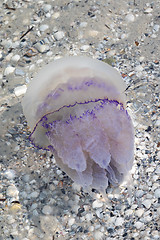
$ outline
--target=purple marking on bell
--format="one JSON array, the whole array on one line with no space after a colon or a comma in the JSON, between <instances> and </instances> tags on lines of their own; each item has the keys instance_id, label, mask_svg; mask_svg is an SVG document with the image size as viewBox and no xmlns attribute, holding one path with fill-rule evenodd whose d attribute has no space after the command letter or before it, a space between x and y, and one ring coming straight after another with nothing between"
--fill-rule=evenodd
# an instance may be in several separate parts
<instances>
[{"instance_id":1,"label":"purple marking on bell","mask_svg":"<svg viewBox=\"0 0 160 240\"><path fill-rule=\"evenodd\" d=\"M48 149L52 152L56 151L55 150L55 149L52 145L48 145Z\"/></svg>"},{"instance_id":2,"label":"purple marking on bell","mask_svg":"<svg viewBox=\"0 0 160 240\"><path fill-rule=\"evenodd\" d=\"M80 102L81 103L75 102L75 104L69 105L65 105L60 108L57 110L53 112L50 112L43 116L36 124L32 132L29 137L30 140L32 136L36 130L36 129L38 125L42 120L42 118L47 116L51 114L55 114L53 113L58 112L62 109L66 107L67 108L71 108L76 106L77 105L83 105L85 104L98 102L103 101L104 103L108 103L107 102L115 104L117 107L117 102L119 106L119 103L122 107L122 110L126 112L128 111L126 110L125 110L122 103L120 103L116 100L110 100L107 98L103 99L99 99L91 100L87 102L84 103ZM130 118L128 114L127 115L127 116L130 121ZM82 119L81 115L79 118L76 119ZM67 124L70 124L68 123L70 122L66 121ZM35 143L34 146L36 146ZM43 149L45 148L40 148Z\"/></svg>"},{"instance_id":3,"label":"purple marking on bell","mask_svg":"<svg viewBox=\"0 0 160 240\"><path fill-rule=\"evenodd\" d=\"M87 80L83 81L80 85L81 86L73 86L69 83L67 83L67 86L68 90L74 91L83 90L87 90L88 87L92 87L93 86L98 88L102 88L104 90L108 91L112 91L117 92L117 90L113 87L106 85L104 82L100 83L95 79L89 79L89 81L87 77ZM54 98L52 99L56 100L62 95L58 92L60 91L63 92L66 90L61 87L62 88L59 88L54 92L49 93L45 99L43 105L42 103L42 107L45 107L46 101L50 100L50 98ZM66 86L64 83L64 87Z\"/></svg>"}]
</instances>

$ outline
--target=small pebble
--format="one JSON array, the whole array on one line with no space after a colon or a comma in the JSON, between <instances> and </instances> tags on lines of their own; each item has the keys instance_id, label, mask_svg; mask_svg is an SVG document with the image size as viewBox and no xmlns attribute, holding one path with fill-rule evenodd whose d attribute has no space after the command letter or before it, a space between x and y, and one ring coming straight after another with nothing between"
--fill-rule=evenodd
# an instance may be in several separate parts
<instances>
[{"instance_id":1,"label":"small pebble","mask_svg":"<svg viewBox=\"0 0 160 240\"><path fill-rule=\"evenodd\" d=\"M20 55L16 54L17 55L15 55L10 59L14 62L18 62L20 59Z\"/></svg>"},{"instance_id":2,"label":"small pebble","mask_svg":"<svg viewBox=\"0 0 160 240\"><path fill-rule=\"evenodd\" d=\"M33 192L29 195L31 199L32 198L37 198L39 196L39 192L35 191Z\"/></svg>"},{"instance_id":3,"label":"small pebble","mask_svg":"<svg viewBox=\"0 0 160 240\"><path fill-rule=\"evenodd\" d=\"M46 12L49 12L51 10L52 6L50 4L46 4L43 6L43 10Z\"/></svg>"},{"instance_id":4,"label":"small pebble","mask_svg":"<svg viewBox=\"0 0 160 240\"><path fill-rule=\"evenodd\" d=\"M15 75L20 76L24 76L25 74L25 72L23 70L19 69L15 69Z\"/></svg>"},{"instance_id":5,"label":"small pebble","mask_svg":"<svg viewBox=\"0 0 160 240\"><path fill-rule=\"evenodd\" d=\"M28 182L30 181L30 175L29 174L25 174L22 178L23 181L27 183Z\"/></svg>"},{"instance_id":6,"label":"small pebble","mask_svg":"<svg viewBox=\"0 0 160 240\"><path fill-rule=\"evenodd\" d=\"M143 67L140 65L139 65L135 67L135 71L139 72L143 71Z\"/></svg>"},{"instance_id":7,"label":"small pebble","mask_svg":"<svg viewBox=\"0 0 160 240\"><path fill-rule=\"evenodd\" d=\"M154 170L154 167L151 167L147 168L146 172L150 173L154 172L155 168Z\"/></svg>"},{"instance_id":8,"label":"small pebble","mask_svg":"<svg viewBox=\"0 0 160 240\"><path fill-rule=\"evenodd\" d=\"M37 208L38 206L38 204L37 203L33 203L31 206L30 210L33 210Z\"/></svg>"},{"instance_id":9,"label":"small pebble","mask_svg":"<svg viewBox=\"0 0 160 240\"><path fill-rule=\"evenodd\" d=\"M80 50L82 51L86 51L91 47L88 45L84 45L82 46L81 46Z\"/></svg>"},{"instance_id":10,"label":"small pebble","mask_svg":"<svg viewBox=\"0 0 160 240\"><path fill-rule=\"evenodd\" d=\"M160 25L154 25L153 30L156 32L158 32L160 27Z\"/></svg>"},{"instance_id":11,"label":"small pebble","mask_svg":"<svg viewBox=\"0 0 160 240\"><path fill-rule=\"evenodd\" d=\"M11 40L2 40L1 45L6 49L12 48L12 44L13 44Z\"/></svg>"},{"instance_id":12,"label":"small pebble","mask_svg":"<svg viewBox=\"0 0 160 240\"><path fill-rule=\"evenodd\" d=\"M103 239L103 233L100 231L96 231L94 234L94 238L95 240L99 240Z\"/></svg>"},{"instance_id":13,"label":"small pebble","mask_svg":"<svg viewBox=\"0 0 160 240\"><path fill-rule=\"evenodd\" d=\"M155 39L153 38L157 38L157 35L156 34L152 34L151 37L151 38Z\"/></svg>"},{"instance_id":14,"label":"small pebble","mask_svg":"<svg viewBox=\"0 0 160 240\"><path fill-rule=\"evenodd\" d=\"M127 211L125 212L127 216L131 216L133 214L133 210L131 209L127 209L129 210L125 210Z\"/></svg>"},{"instance_id":15,"label":"small pebble","mask_svg":"<svg viewBox=\"0 0 160 240\"><path fill-rule=\"evenodd\" d=\"M144 199L146 200L142 201L142 203L145 207L145 208L149 209L151 205L151 203L152 203L150 199Z\"/></svg>"},{"instance_id":16,"label":"small pebble","mask_svg":"<svg viewBox=\"0 0 160 240\"><path fill-rule=\"evenodd\" d=\"M7 189L6 194L10 197L17 197L19 194L19 192L17 188L15 187L17 186L11 185L13 186L9 186Z\"/></svg>"},{"instance_id":17,"label":"small pebble","mask_svg":"<svg viewBox=\"0 0 160 240\"><path fill-rule=\"evenodd\" d=\"M48 215L52 214L53 210L53 208L51 206L47 205L45 205L42 210L42 213Z\"/></svg>"},{"instance_id":18,"label":"small pebble","mask_svg":"<svg viewBox=\"0 0 160 240\"><path fill-rule=\"evenodd\" d=\"M98 31L94 30L89 30L89 36L94 37L98 37L96 36L100 33Z\"/></svg>"},{"instance_id":19,"label":"small pebble","mask_svg":"<svg viewBox=\"0 0 160 240\"><path fill-rule=\"evenodd\" d=\"M72 226L75 222L75 218L69 218L68 223L69 226Z\"/></svg>"},{"instance_id":20,"label":"small pebble","mask_svg":"<svg viewBox=\"0 0 160 240\"><path fill-rule=\"evenodd\" d=\"M134 224L137 229L139 229L143 227L144 227L144 223L143 223L139 221L138 221Z\"/></svg>"},{"instance_id":21,"label":"small pebble","mask_svg":"<svg viewBox=\"0 0 160 240\"><path fill-rule=\"evenodd\" d=\"M101 219L103 218L103 213L102 209L97 209L95 213L96 213L97 217Z\"/></svg>"},{"instance_id":22,"label":"small pebble","mask_svg":"<svg viewBox=\"0 0 160 240\"><path fill-rule=\"evenodd\" d=\"M44 53L48 51L49 49L48 45L43 44L39 43L37 43L36 42L35 47L40 53Z\"/></svg>"},{"instance_id":23,"label":"small pebble","mask_svg":"<svg viewBox=\"0 0 160 240\"><path fill-rule=\"evenodd\" d=\"M65 35L63 31L59 31L55 33L54 36L57 41L63 39Z\"/></svg>"},{"instance_id":24,"label":"small pebble","mask_svg":"<svg viewBox=\"0 0 160 240\"><path fill-rule=\"evenodd\" d=\"M134 15L130 13L131 14L129 14L124 18L129 22L133 22L135 19Z\"/></svg>"},{"instance_id":25,"label":"small pebble","mask_svg":"<svg viewBox=\"0 0 160 240\"><path fill-rule=\"evenodd\" d=\"M59 12L55 12L52 17L54 18L52 19L57 19L60 15L60 13Z\"/></svg>"},{"instance_id":26,"label":"small pebble","mask_svg":"<svg viewBox=\"0 0 160 240\"><path fill-rule=\"evenodd\" d=\"M93 214L91 213L87 213L85 216L86 220L88 221L92 220L93 216Z\"/></svg>"},{"instance_id":27,"label":"small pebble","mask_svg":"<svg viewBox=\"0 0 160 240\"><path fill-rule=\"evenodd\" d=\"M27 87L26 85L21 85L23 86L19 86L14 89L14 94L18 97L26 93Z\"/></svg>"},{"instance_id":28,"label":"small pebble","mask_svg":"<svg viewBox=\"0 0 160 240\"><path fill-rule=\"evenodd\" d=\"M152 8L148 8L144 10L144 13L148 14L152 12L154 10Z\"/></svg>"},{"instance_id":29,"label":"small pebble","mask_svg":"<svg viewBox=\"0 0 160 240\"><path fill-rule=\"evenodd\" d=\"M160 119L159 119L155 122L155 126L160 126Z\"/></svg>"},{"instance_id":30,"label":"small pebble","mask_svg":"<svg viewBox=\"0 0 160 240\"><path fill-rule=\"evenodd\" d=\"M13 169L9 169L4 172L4 176L8 179L12 180L13 179L16 177L16 173Z\"/></svg>"},{"instance_id":31,"label":"small pebble","mask_svg":"<svg viewBox=\"0 0 160 240\"><path fill-rule=\"evenodd\" d=\"M118 217L115 222L115 226L120 226L124 223L124 219L122 217Z\"/></svg>"},{"instance_id":32,"label":"small pebble","mask_svg":"<svg viewBox=\"0 0 160 240\"><path fill-rule=\"evenodd\" d=\"M96 200L92 203L92 207L95 208L99 208L103 206L103 202L101 202L97 200Z\"/></svg>"},{"instance_id":33,"label":"small pebble","mask_svg":"<svg viewBox=\"0 0 160 240\"><path fill-rule=\"evenodd\" d=\"M136 193L136 197L141 198L144 194L145 192L142 190L138 190Z\"/></svg>"},{"instance_id":34,"label":"small pebble","mask_svg":"<svg viewBox=\"0 0 160 240\"><path fill-rule=\"evenodd\" d=\"M8 66L4 71L4 75L6 76L14 72L15 68L11 66Z\"/></svg>"},{"instance_id":35,"label":"small pebble","mask_svg":"<svg viewBox=\"0 0 160 240\"><path fill-rule=\"evenodd\" d=\"M154 195L156 198L160 198L160 188L159 188L155 190Z\"/></svg>"},{"instance_id":36,"label":"small pebble","mask_svg":"<svg viewBox=\"0 0 160 240\"><path fill-rule=\"evenodd\" d=\"M79 26L82 28L88 27L87 26L87 22L81 22Z\"/></svg>"},{"instance_id":37,"label":"small pebble","mask_svg":"<svg viewBox=\"0 0 160 240\"><path fill-rule=\"evenodd\" d=\"M41 32L47 31L46 30L50 27L48 25L44 24L45 25L41 25L39 28Z\"/></svg>"},{"instance_id":38,"label":"small pebble","mask_svg":"<svg viewBox=\"0 0 160 240\"><path fill-rule=\"evenodd\" d=\"M135 216L136 214L139 218L143 215L144 211L141 207L140 209L139 209L135 211Z\"/></svg>"}]
</instances>

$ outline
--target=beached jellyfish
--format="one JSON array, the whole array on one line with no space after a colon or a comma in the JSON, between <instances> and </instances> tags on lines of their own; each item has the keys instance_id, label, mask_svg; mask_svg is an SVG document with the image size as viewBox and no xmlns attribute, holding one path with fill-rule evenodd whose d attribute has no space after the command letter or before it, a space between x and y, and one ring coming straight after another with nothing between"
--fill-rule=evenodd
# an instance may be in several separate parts
<instances>
[{"instance_id":1,"label":"beached jellyfish","mask_svg":"<svg viewBox=\"0 0 160 240\"><path fill-rule=\"evenodd\" d=\"M121 182L131 168L133 163L134 145L134 132L131 119L126 110L125 97L124 91L125 85L118 71L109 65L98 60L94 60L87 57L76 57L66 57L52 62L39 72L39 73L31 82L29 86L22 102L23 110L32 132L30 138L34 145L40 148L49 150L53 152L57 165L77 183L83 187L89 189L95 188L103 193L107 187L109 182L116 186Z\"/></svg>"}]
</instances>

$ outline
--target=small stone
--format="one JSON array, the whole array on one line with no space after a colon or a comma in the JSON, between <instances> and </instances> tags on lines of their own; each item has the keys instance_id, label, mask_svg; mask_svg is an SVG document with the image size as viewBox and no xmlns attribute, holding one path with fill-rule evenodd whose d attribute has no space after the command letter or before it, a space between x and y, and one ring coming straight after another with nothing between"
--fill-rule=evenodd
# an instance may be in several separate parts
<instances>
[{"instance_id":1,"label":"small stone","mask_svg":"<svg viewBox=\"0 0 160 240\"><path fill-rule=\"evenodd\" d=\"M136 193L136 197L140 198L144 195L144 191L142 190L138 190Z\"/></svg>"},{"instance_id":2,"label":"small stone","mask_svg":"<svg viewBox=\"0 0 160 240\"><path fill-rule=\"evenodd\" d=\"M120 226L124 223L124 219L122 217L118 217L115 222L115 226Z\"/></svg>"},{"instance_id":3,"label":"small stone","mask_svg":"<svg viewBox=\"0 0 160 240\"><path fill-rule=\"evenodd\" d=\"M81 46L80 50L82 51L86 51L91 47L88 45L84 45L82 46Z\"/></svg>"},{"instance_id":4,"label":"small stone","mask_svg":"<svg viewBox=\"0 0 160 240\"><path fill-rule=\"evenodd\" d=\"M149 167L151 168L147 168L146 171L146 172L150 173L154 172L155 168L154 170L154 167Z\"/></svg>"},{"instance_id":5,"label":"small stone","mask_svg":"<svg viewBox=\"0 0 160 240\"><path fill-rule=\"evenodd\" d=\"M14 151L19 151L20 147L18 144L14 149Z\"/></svg>"},{"instance_id":6,"label":"small stone","mask_svg":"<svg viewBox=\"0 0 160 240\"><path fill-rule=\"evenodd\" d=\"M133 214L133 210L131 209L127 209L129 210L126 210L125 214L128 216L131 216Z\"/></svg>"},{"instance_id":7,"label":"small stone","mask_svg":"<svg viewBox=\"0 0 160 240\"><path fill-rule=\"evenodd\" d=\"M29 195L31 199L32 198L37 198L39 196L39 192L35 191L33 192Z\"/></svg>"},{"instance_id":8,"label":"small stone","mask_svg":"<svg viewBox=\"0 0 160 240\"><path fill-rule=\"evenodd\" d=\"M94 239L97 240L102 240L103 238L103 233L100 231L95 231L94 235Z\"/></svg>"},{"instance_id":9,"label":"small stone","mask_svg":"<svg viewBox=\"0 0 160 240\"><path fill-rule=\"evenodd\" d=\"M94 230L94 226L90 226L88 230L91 232L95 231Z\"/></svg>"},{"instance_id":10,"label":"small stone","mask_svg":"<svg viewBox=\"0 0 160 240\"><path fill-rule=\"evenodd\" d=\"M156 198L160 198L160 188L159 188L155 190L154 195Z\"/></svg>"},{"instance_id":11,"label":"small stone","mask_svg":"<svg viewBox=\"0 0 160 240\"><path fill-rule=\"evenodd\" d=\"M57 228L58 230L60 226L61 227L60 223L57 219L56 217L52 216L42 216L44 215L40 216L40 225L42 230L47 233L48 237L43 237L43 239L50 240L48 239L53 239L54 234L55 235Z\"/></svg>"},{"instance_id":12,"label":"small stone","mask_svg":"<svg viewBox=\"0 0 160 240\"><path fill-rule=\"evenodd\" d=\"M11 40L5 40L7 39L3 40L2 39L1 45L6 49L12 48L12 44L13 44Z\"/></svg>"},{"instance_id":13,"label":"small stone","mask_svg":"<svg viewBox=\"0 0 160 240\"><path fill-rule=\"evenodd\" d=\"M144 56L140 56L139 59L140 63L141 62L146 58Z\"/></svg>"},{"instance_id":14,"label":"small stone","mask_svg":"<svg viewBox=\"0 0 160 240\"><path fill-rule=\"evenodd\" d=\"M139 72L143 71L143 67L140 65L139 65L135 67L135 71Z\"/></svg>"},{"instance_id":15,"label":"small stone","mask_svg":"<svg viewBox=\"0 0 160 240\"><path fill-rule=\"evenodd\" d=\"M57 172L57 175L59 175L63 172L62 171L58 169L56 172Z\"/></svg>"},{"instance_id":16,"label":"small stone","mask_svg":"<svg viewBox=\"0 0 160 240\"><path fill-rule=\"evenodd\" d=\"M46 18L50 18L51 16L52 15L48 12L47 14L46 12Z\"/></svg>"},{"instance_id":17,"label":"small stone","mask_svg":"<svg viewBox=\"0 0 160 240\"><path fill-rule=\"evenodd\" d=\"M99 209L97 209L96 212L97 217L101 219L103 218L103 212L101 208Z\"/></svg>"},{"instance_id":18,"label":"small stone","mask_svg":"<svg viewBox=\"0 0 160 240\"><path fill-rule=\"evenodd\" d=\"M91 213L87 213L85 216L86 219L89 223L90 219L91 221L93 217L93 214Z\"/></svg>"},{"instance_id":19,"label":"small stone","mask_svg":"<svg viewBox=\"0 0 160 240\"><path fill-rule=\"evenodd\" d=\"M27 87L26 85L21 85L23 86L19 86L14 89L14 94L18 97L26 93Z\"/></svg>"},{"instance_id":20,"label":"small stone","mask_svg":"<svg viewBox=\"0 0 160 240\"><path fill-rule=\"evenodd\" d=\"M152 232L152 236L154 236L153 239L155 240L159 240L160 238L159 231L157 230L153 231Z\"/></svg>"},{"instance_id":21,"label":"small stone","mask_svg":"<svg viewBox=\"0 0 160 240\"><path fill-rule=\"evenodd\" d=\"M45 25L41 25L39 29L40 29L41 33L42 32L46 31L49 27L48 25L44 24Z\"/></svg>"},{"instance_id":22,"label":"small stone","mask_svg":"<svg viewBox=\"0 0 160 240\"><path fill-rule=\"evenodd\" d=\"M159 119L155 122L155 126L160 126L160 119Z\"/></svg>"},{"instance_id":23,"label":"small stone","mask_svg":"<svg viewBox=\"0 0 160 240\"><path fill-rule=\"evenodd\" d=\"M15 68L11 66L8 66L4 71L4 75L6 76L14 72Z\"/></svg>"},{"instance_id":24,"label":"small stone","mask_svg":"<svg viewBox=\"0 0 160 240\"><path fill-rule=\"evenodd\" d=\"M45 205L42 210L42 213L48 215L50 215L53 211L52 207L48 205Z\"/></svg>"},{"instance_id":25,"label":"small stone","mask_svg":"<svg viewBox=\"0 0 160 240\"><path fill-rule=\"evenodd\" d=\"M94 30L90 30L89 32L89 36L94 37L95 37L100 33L98 31Z\"/></svg>"},{"instance_id":26,"label":"small stone","mask_svg":"<svg viewBox=\"0 0 160 240\"><path fill-rule=\"evenodd\" d=\"M59 12L55 12L52 17L54 18L52 19L57 19L60 15L60 13Z\"/></svg>"},{"instance_id":27,"label":"small stone","mask_svg":"<svg viewBox=\"0 0 160 240\"><path fill-rule=\"evenodd\" d=\"M125 39L127 37L127 33L126 35L125 33L121 35L120 38L121 39Z\"/></svg>"},{"instance_id":28,"label":"small stone","mask_svg":"<svg viewBox=\"0 0 160 240\"><path fill-rule=\"evenodd\" d=\"M103 202L101 202L97 200L96 200L92 203L92 207L95 208L99 208L103 206Z\"/></svg>"},{"instance_id":29,"label":"small stone","mask_svg":"<svg viewBox=\"0 0 160 240\"><path fill-rule=\"evenodd\" d=\"M57 41L63 39L65 35L63 31L59 31L55 33L54 36Z\"/></svg>"},{"instance_id":30,"label":"small stone","mask_svg":"<svg viewBox=\"0 0 160 240\"><path fill-rule=\"evenodd\" d=\"M37 208L38 206L38 204L37 203L33 203L30 208L30 210L33 210Z\"/></svg>"},{"instance_id":31,"label":"small stone","mask_svg":"<svg viewBox=\"0 0 160 240\"><path fill-rule=\"evenodd\" d=\"M151 203L152 203L150 199L146 199L141 203L148 209L149 209L151 205Z\"/></svg>"},{"instance_id":32,"label":"small stone","mask_svg":"<svg viewBox=\"0 0 160 240\"><path fill-rule=\"evenodd\" d=\"M52 7L50 4L45 4L43 7L43 9L46 13L50 11Z\"/></svg>"},{"instance_id":33,"label":"small stone","mask_svg":"<svg viewBox=\"0 0 160 240\"><path fill-rule=\"evenodd\" d=\"M116 55L116 50L110 50L107 54L108 57L112 57L112 56Z\"/></svg>"},{"instance_id":34,"label":"small stone","mask_svg":"<svg viewBox=\"0 0 160 240\"><path fill-rule=\"evenodd\" d=\"M9 224L13 224L15 221L15 220L12 215L10 215L7 220L8 225Z\"/></svg>"},{"instance_id":35,"label":"small stone","mask_svg":"<svg viewBox=\"0 0 160 240\"><path fill-rule=\"evenodd\" d=\"M43 53L47 51L48 50L48 46L44 44L37 43L36 42L35 47L40 53Z\"/></svg>"},{"instance_id":36,"label":"small stone","mask_svg":"<svg viewBox=\"0 0 160 240\"><path fill-rule=\"evenodd\" d=\"M135 211L135 216L136 214L139 218L143 215L144 211L141 207L140 209L139 209Z\"/></svg>"},{"instance_id":37,"label":"small stone","mask_svg":"<svg viewBox=\"0 0 160 240\"><path fill-rule=\"evenodd\" d=\"M75 222L75 218L69 218L68 223L69 226L72 226Z\"/></svg>"},{"instance_id":38,"label":"small stone","mask_svg":"<svg viewBox=\"0 0 160 240\"><path fill-rule=\"evenodd\" d=\"M157 166L155 173L158 174L160 174L160 166Z\"/></svg>"},{"instance_id":39,"label":"small stone","mask_svg":"<svg viewBox=\"0 0 160 240\"><path fill-rule=\"evenodd\" d=\"M85 28L86 27L88 23L86 22L81 22L79 26L82 28Z\"/></svg>"},{"instance_id":40,"label":"small stone","mask_svg":"<svg viewBox=\"0 0 160 240\"><path fill-rule=\"evenodd\" d=\"M144 223L143 223L139 221L138 221L134 224L137 229L139 229L143 227L144 227Z\"/></svg>"},{"instance_id":41,"label":"small stone","mask_svg":"<svg viewBox=\"0 0 160 240\"><path fill-rule=\"evenodd\" d=\"M16 177L16 173L13 169L9 169L4 172L4 176L8 179L12 180L13 179Z\"/></svg>"},{"instance_id":42,"label":"small stone","mask_svg":"<svg viewBox=\"0 0 160 240\"><path fill-rule=\"evenodd\" d=\"M130 13L131 14L129 14L124 18L129 22L133 22L135 19L134 15Z\"/></svg>"},{"instance_id":43,"label":"small stone","mask_svg":"<svg viewBox=\"0 0 160 240\"><path fill-rule=\"evenodd\" d=\"M73 190L76 191L80 192L81 186L78 184L74 182L72 185Z\"/></svg>"},{"instance_id":44,"label":"small stone","mask_svg":"<svg viewBox=\"0 0 160 240\"><path fill-rule=\"evenodd\" d=\"M144 10L144 13L147 14L151 13L153 10L152 8L148 8Z\"/></svg>"},{"instance_id":45,"label":"small stone","mask_svg":"<svg viewBox=\"0 0 160 240\"><path fill-rule=\"evenodd\" d=\"M20 55L16 54L18 55L15 55L10 59L14 62L18 62L20 59Z\"/></svg>"},{"instance_id":46,"label":"small stone","mask_svg":"<svg viewBox=\"0 0 160 240\"><path fill-rule=\"evenodd\" d=\"M154 25L153 30L156 32L158 32L160 27L160 25L156 24L158 25Z\"/></svg>"},{"instance_id":47,"label":"small stone","mask_svg":"<svg viewBox=\"0 0 160 240\"><path fill-rule=\"evenodd\" d=\"M157 209L157 213L160 217L160 207L158 207Z\"/></svg>"},{"instance_id":48,"label":"small stone","mask_svg":"<svg viewBox=\"0 0 160 240\"><path fill-rule=\"evenodd\" d=\"M156 34L152 34L151 37L152 38L157 38L157 35Z\"/></svg>"},{"instance_id":49,"label":"small stone","mask_svg":"<svg viewBox=\"0 0 160 240\"><path fill-rule=\"evenodd\" d=\"M7 189L6 194L11 197L17 197L19 194L19 192L17 188L15 187L17 186L12 185L13 186L9 186Z\"/></svg>"},{"instance_id":50,"label":"small stone","mask_svg":"<svg viewBox=\"0 0 160 240\"><path fill-rule=\"evenodd\" d=\"M30 180L30 176L31 175L27 174L22 177L22 178L24 182L28 183Z\"/></svg>"},{"instance_id":51,"label":"small stone","mask_svg":"<svg viewBox=\"0 0 160 240\"><path fill-rule=\"evenodd\" d=\"M24 71L20 69L16 69L15 71L15 75L20 76L24 76L25 74L25 72Z\"/></svg>"}]
</instances>

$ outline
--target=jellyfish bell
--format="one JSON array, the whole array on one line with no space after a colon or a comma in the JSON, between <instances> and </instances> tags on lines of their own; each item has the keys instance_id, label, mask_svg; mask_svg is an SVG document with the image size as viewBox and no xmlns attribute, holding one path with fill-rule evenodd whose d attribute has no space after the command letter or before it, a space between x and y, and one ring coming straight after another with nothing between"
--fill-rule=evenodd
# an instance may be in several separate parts
<instances>
[{"instance_id":1,"label":"jellyfish bell","mask_svg":"<svg viewBox=\"0 0 160 240\"><path fill-rule=\"evenodd\" d=\"M52 62L42 69L31 82L23 99L22 103L24 114L30 127L32 132L30 138L34 145L41 148L53 151L58 166L71 177L74 181L82 186L90 189L95 188L100 191L104 191L108 185L108 181L114 185L119 184L127 173L131 168L133 163L134 133L132 121L125 108L125 84L117 70L109 65L98 60L91 59L87 57L75 57L66 57Z\"/></svg>"}]
</instances>

